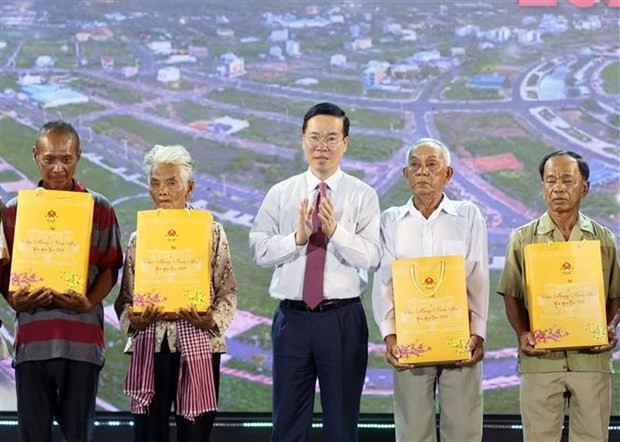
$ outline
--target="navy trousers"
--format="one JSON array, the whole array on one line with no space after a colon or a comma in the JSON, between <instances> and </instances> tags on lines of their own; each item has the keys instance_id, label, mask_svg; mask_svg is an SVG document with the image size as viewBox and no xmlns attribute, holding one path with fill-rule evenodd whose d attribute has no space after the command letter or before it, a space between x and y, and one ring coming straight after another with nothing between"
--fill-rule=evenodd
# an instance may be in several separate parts
<instances>
[{"instance_id":1,"label":"navy trousers","mask_svg":"<svg viewBox=\"0 0 620 442\"><path fill-rule=\"evenodd\" d=\"M281 306L276 310L272 327L272 334L274 358L273 365L273 432L271 438L272 442L287 442L308 441L310 437L316 382L318 377L321 395L324 440L328 442L353 442L358 440L357 426L359 417L361 395L365 378L368 356L368 331L366 317L361 302L356 302L324 312L307 312Z\"/></svg>"}]
</instances>

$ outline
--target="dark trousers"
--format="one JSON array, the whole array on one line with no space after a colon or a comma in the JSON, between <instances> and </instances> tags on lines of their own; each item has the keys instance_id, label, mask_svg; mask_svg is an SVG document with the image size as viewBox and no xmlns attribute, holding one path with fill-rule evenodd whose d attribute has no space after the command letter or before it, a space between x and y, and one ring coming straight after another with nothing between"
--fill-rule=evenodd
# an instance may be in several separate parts
<instances>
[{"instance_id":1,"label":"dark trousers","mask_svg":"<svg viewBox=\"0 0 620 442\"><path fill-rule=\"evenodd\" d=\"M316 382L318 377L321 394L324 440L330 442L353 442L358 440L357 426L359 417L361 395L365 378L368 355L368 331L366 318L361 302L357 302L324 312L313 312L301 311L281 306L276 310L272 327L272 334L274 358L273 367L273 432L271 438L272 442L289 442L308 441L310 437Z\"/></svg>"},{"instance_id":2,"label":"dark trousers","mask_svg":"<svg viewBox=\"0 0 620 442\"><path fill-rule=\"evenodd\" d=\"M46 442L52 440L52 422L56 419L64 436L68 442L86 442L92 440L95 412L95 406L100 366L91 363L62 359L54 359L41 361L23 362L15 366L19 435L21 442Z\"/></svg>"},{"instance_id":3,"label":"dark trousers","mask_svg":"<svg viewBox=\"0 0 620 442\"><path fill-rule=\"evenodd\" d=\"M154 368L155 394L146 414L134 414L134 441L139 442L169 442L169 421L172 405L176 399L177 387L180 363L180 353L171 353L168 348L166 339L163 340L161 352L155 353ZM177 415L176 420L177 442L205 442L209 440L216 414L216 411L205 413L195 418L194 422L185 419ZM216 396L219 396L220 353L212 354L212 362Z\"/></svg>"}]
</instances>

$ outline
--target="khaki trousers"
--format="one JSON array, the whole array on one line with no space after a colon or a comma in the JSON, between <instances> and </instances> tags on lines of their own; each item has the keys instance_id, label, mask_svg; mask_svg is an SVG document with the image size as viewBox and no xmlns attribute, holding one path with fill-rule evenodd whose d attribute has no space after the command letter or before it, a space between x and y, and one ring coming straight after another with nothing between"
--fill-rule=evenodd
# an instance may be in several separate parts
<instances>
[{"instance_id":1,"label":"khaki trousers","mask_svg":"<svg viewBox=\"0 0 620 442\"><path fill-rule=\"evenodd\" d=\"M608 440L608 430L611 408L611 390L610 373L600 372L556 372L552 373L521 374L520 404L525 442L551 442L560 441L565 407L565 392L571 392L567 405L569 420L569 442L604 442Z\"/></svg>"},{"instance_id":2,"label":"khaki trousers","mask_svg":"<svg viewBox=\"0 0 620 442\"><path fill-rule=\"evenodd\" d=\"M10 353L7 344L1 334L0 336L0 361L10 356Z\"/></svg>"},{"instance_id":3,"label":"khaki trousers","mask_svg":"<svg viewBox=\"0 0 620 442\"><path fill-rule=\"evenodd\" d=\"M483 396L482 390L482 362L471 368L443 367L430 367L416 368L402 372L394 372L394 414L396 430L396 442L436 442L435 415L435 388L437 384L440 418L440 440L446 442L480 442L482 437Z\"/></svg>"}]
</instances>

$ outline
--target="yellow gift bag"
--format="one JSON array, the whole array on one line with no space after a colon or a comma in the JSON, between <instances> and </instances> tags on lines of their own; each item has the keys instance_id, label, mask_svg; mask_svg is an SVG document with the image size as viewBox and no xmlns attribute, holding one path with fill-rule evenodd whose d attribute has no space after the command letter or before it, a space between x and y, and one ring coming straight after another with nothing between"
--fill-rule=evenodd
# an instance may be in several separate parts
<instances>
[{"instance_id":1,"label":"yellow gift bag","mask_svg":"<svg viewBox=\"0 0 620 442\"><path fill-rule=\"evenodd\" d=\"M607 344L606 316L601 254L599 241L571 241L567 242L551 242L526 245L524 249L526 284L526 293L531 329L536 339L536 348L545 349L563 349L593 347Z\"/></svg>"},{"instance_id":2,"label":"yellow gift bag","mask_svg":"<svg viewBox=\"0 0 620 442\"><path fill-rule=\"evenodd\" d=\"M183 307L189 308L192 304L201 312L206 311L210 303L212 228L213 218L210 212L202 210L176 209L163 210L139 211L137 215L137 227L135 273L133 305L136 312L142 311L148 304L154 304L161 307L166 312L174 312Z\"/></svg>"},{"instance_id":3,"label":"yellow gift bag","mask_svg":"<svg viewBox=\"0 0 620 442\"><path fill-rule=\"evenodd\" d=\"M395 311L395 323L398 343L401 354L400 362L411 364L432 364L449 363L469 359L470 353L466 347L470 336L464 256L452 256L424 257L410 259L401 259L392 261L392 269Z\"/></svg>"},{"instance_id":4,"label":"yellow gift bag","mask_svg":"<svg viewBox=\"0 0 620 442\"><path fill-rule=\"evenodd\" d=\"M10 283L9 290L16 291L20 286L27 285L31 290L40 287L48 287L65 294L70 289L85 296L87 288L89 259L94 201L91 195L86 192L58 191L38 188L34 190L21 190L18 194L18 203L11 263Z\"/></svg>"}]
</instances>

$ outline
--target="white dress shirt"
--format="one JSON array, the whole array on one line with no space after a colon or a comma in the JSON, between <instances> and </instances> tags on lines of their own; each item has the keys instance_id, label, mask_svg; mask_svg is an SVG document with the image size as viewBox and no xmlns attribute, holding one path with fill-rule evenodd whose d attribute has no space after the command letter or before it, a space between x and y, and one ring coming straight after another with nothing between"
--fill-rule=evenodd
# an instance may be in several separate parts
<instances>
[{"instance_id":1,"label":"white dress shirt","mask_svg":"<svg viewBox=\"0 0 620 442\"><path fill-rule=\"evenodd\" d=\"M377 193L361 180L338 170L324 182L328 185L327 193L334 207L337 226L327 245L325 266L324 299L341 299L361 296L367 287L367 270L379 265L381 251L380 236L380 212ZM250 246L254 261L261 267L275 267L269 290L272 297L278 299L302 300L307 245L297 246L295 240L295 232L302 199L307 197L311 205L315 199L320 180L309 170L274 185L267 194L255 218L249 237Z\"/></svg>"},{"instance_id":2,"label":"white dress shirt","mask_svg":"<svg viewBox=\"0 0 620 442\"><path fill-rule=\"evenodd\" d=\"M383 250L381 264L375 275L372 295L373 313L383 338L396 333L391 262L396 259L452 255L463 255L465 260L466 284L470 324L470 333L485 338L488 314L489 288L487 237L486 223L479 209L469 201L451 201L445 194L439 206L427 220L415 207L411 198L404 206L388 208L381 215L381 235Z\"/></svg>"}]
</instances>

